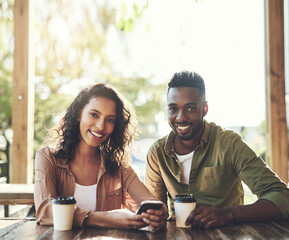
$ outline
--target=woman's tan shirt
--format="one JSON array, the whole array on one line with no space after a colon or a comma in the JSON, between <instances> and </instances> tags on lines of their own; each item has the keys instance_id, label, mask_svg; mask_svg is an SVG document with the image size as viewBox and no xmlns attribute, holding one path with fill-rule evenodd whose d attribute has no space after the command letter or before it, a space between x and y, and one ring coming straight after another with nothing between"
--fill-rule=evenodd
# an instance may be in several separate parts
<instances>
[{"instance_id":1,"label":"woman's tan shirt","mask_svg":"<svg viewBox=\"0 0 289 240\"><path fill-rule=\"evenodd\" d=\"M69 165L63 163L54 157L53 153L55 150L45 146L36 153L35 162L35 183L34 198L36 210L36 214L37 222L43 225L53 225L52 208L50 203L52 199L58 196L74 196L75 186L75 179L72 173L69 169ZM96 203L96 211L109 211L109 210L125 208L135 211L138 207L141 201L155 199L151 193L139 179L132 168L120 168L116 175L112 176L107 173L105 168L103 155L101 158L101 163L98 175ZM90 211L77 207L75 208L73 226L82 226L86 215Z\"/></svg>"}]
</instances>

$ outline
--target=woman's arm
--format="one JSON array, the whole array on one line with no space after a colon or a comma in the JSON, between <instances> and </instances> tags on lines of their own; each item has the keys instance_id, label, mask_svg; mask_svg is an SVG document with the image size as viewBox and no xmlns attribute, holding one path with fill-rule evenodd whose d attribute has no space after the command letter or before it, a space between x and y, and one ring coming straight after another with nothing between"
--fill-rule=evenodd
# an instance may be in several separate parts
<instances>
[{"instance_id":1,"label":"woman's arm","mask_svg":"<svg viewBox=\"0 0 289 240\"><path fill-rule=\"evenodd\" d=\"M36 153L35 162L35 180L34 199L36 211L36 216L37 222L43 225L52 225L53 223L52 212L52 208L50 203L51 199L57 196L56 189L56 167L53 162L46 153L47 148L43 148Z\"/></svg>"},{"instance_id":2,"label":"woman's arm","mask_svg":"<svg viewBox=\"0 0 289 240\"><path fill-rule=\"evenodd\" d=\"M143 220L143 216L134 214L134 213L129 210L125 209L118 209L116 210L108 211L104 211L90 212L84 224L87 226L109 227L112 228L130 228L134 229L139 228L146 226L146 224Z\"/></svg>"},{"instance_id":3,"label":"woman's arm","mask_svg":"<svg viewBox=\"0 0 289 240\"><path fill-rule=\"evenodd\" d=\"M155 200L154 196L152 194L148 189L140 180L132 168L128 168L130 169L123 170L123 176L124 182L123 180L124 187L128 192L133 199L139 204L143 201L148 200ZM168 215L168 211L165 203L163 206L160 210L148 210L145 212L141 214L145 223L148 224L151 229L151 230L156 231L161 229L166 223L166 222Z\"/></svg>"}]
</instances>

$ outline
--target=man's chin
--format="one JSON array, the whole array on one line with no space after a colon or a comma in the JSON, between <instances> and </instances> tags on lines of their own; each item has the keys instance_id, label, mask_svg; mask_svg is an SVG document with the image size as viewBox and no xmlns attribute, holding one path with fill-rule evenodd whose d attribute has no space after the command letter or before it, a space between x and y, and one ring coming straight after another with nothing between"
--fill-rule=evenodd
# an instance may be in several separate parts
<instances>
[{"instance_id":1,"label":"man's chin","mask_svg":"<svg viewBox=\"0 0 289 240\"><path fill-rule=\"evenodd\" d=\"M194 138L192 137L188 136L190 137L178 136L180 140L185 141L190 141L190 140Z\"/></svg>"},{"instance_id":2,"label":"man's chin","mask_svg":"<svg viewBox=\"0 0 289 240\"><path fill-rule=\"evenodd\" d=\"M179 139L183 141L188 141L192 139L193 139L195 134L187 135L185 135L179 134L178 133L176 134Z\"/></svg>"}]
</instances>

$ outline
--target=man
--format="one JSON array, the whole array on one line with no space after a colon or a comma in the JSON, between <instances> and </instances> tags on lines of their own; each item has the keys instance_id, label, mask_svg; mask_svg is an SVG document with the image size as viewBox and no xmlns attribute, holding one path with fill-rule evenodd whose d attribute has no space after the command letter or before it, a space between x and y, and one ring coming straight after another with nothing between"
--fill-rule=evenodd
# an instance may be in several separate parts
<instances>
[{"instance_id":1,"label":"man","mask_svg":"<svg viewBox=\"0 0 289 240\"><path fill-rule=\"evenodd\" d=\"M244 142L238 134L233 131L224 129L212 122L207 122L204 118L208 111L208 104L206 100L205 85L201 76L196 73L183 71L174 75L168 85L167 100L168 122L172 129L169 135L157 140L151 147L148 153L147 158L145 184L157 199L168 203L170 217L174 217L173 199L175 195L183 193L192 193L197 199L197 208L191 212L187 219L186 224L198 228L209 228L233 223L276 220L288 218L289 198L289 189L255 152ZM248 185L252 192L258 196L258 200L254 203L249 205L243 205L244 194L241 181Z\"/></svg>"}]
</instances>

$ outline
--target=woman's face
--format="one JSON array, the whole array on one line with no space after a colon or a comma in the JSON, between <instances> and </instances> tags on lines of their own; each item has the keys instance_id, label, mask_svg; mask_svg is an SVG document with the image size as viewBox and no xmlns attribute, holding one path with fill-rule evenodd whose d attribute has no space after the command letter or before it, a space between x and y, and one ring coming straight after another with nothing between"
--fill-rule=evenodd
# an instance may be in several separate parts
<instances>
[{"instance_id":1,"label":"woman's face","mask_svg":"<svg viewBox=\"0 0 289 240\"><path fill-rule=\"evenodd\" d=\"M90 99L89 104L85 105L80 115L80 133L81 141L84 142L91 147L97 147L102 143L110 136L114 129L116 121L116 106L115 102L107 98L103 97L94 97Z\"/></svg>"}]
</instances>

